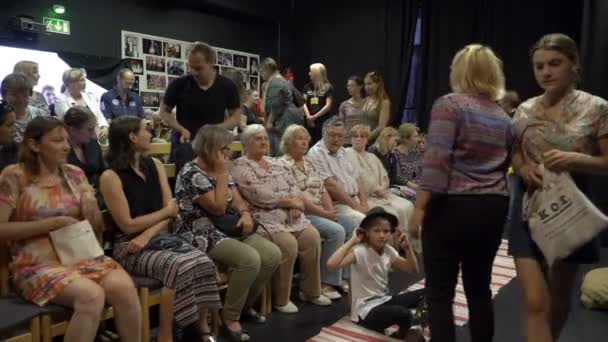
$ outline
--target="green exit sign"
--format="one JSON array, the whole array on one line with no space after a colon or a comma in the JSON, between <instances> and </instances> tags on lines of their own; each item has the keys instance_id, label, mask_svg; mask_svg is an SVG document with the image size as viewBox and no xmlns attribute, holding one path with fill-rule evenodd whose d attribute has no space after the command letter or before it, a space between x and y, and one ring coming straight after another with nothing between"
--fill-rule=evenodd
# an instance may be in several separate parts
<instances>
[{"instance_id":1,"label":"green exit sign","mask_svg":"<svg viewBox=\"0 0 608 342\"><path fill-rule=\"evenodd\" d=\"M70 33L70 22L66 20L44 17L43 19L43 23L46 27L46 31L49 32L69 35Z\"/></svg>"}]
</instances>

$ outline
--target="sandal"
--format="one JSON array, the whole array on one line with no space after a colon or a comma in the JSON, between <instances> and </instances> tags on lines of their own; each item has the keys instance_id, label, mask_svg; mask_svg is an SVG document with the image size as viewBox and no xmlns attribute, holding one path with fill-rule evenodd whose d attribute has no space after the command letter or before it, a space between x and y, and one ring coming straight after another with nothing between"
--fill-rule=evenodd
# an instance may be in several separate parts
<instances>
[{"instance_id":1,"label":"sandal","mask_svg":"<svg viewBox=\"0 0 608 342\"><path fill-rule=\"evenodd\" d=\"M242 329L238 331L236 331L229 329L226 325L222 325L223 329L228 338L232 341L237 342L244 341L248 341L251 339L246 330Z\"/></svg>"},{"instance_id":2,"label":"sandal","mask_svg":"<svg viewBox=\"0 0 608 342\"><path fill-rule=\"evenodd\" d=\"M266 323L266 316L265 316L261 314L253 308L250 308L243 311L241 317L246 319L247 320L260 324L262 324Z\"/></svg>"},{"instance_id":3,"label":"sandal","mask_svg":"<svg viewBox=\"0 0 608 342\"><path fill-rule=\"evenodd\" d=\"M201 342L216 342L215 338L212 336L211 332L202 332L199 334L199 338Z\"/></svg>"}]
</instances>

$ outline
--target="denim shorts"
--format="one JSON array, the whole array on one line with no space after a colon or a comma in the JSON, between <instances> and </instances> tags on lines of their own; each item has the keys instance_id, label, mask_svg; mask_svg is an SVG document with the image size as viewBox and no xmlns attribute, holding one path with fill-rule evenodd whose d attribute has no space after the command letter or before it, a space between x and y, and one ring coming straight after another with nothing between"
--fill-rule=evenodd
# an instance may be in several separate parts
<instances>
[{"instance_id":1,"label":"denim shorts","mask_svg":"<svg viewBox=\"0 0 608 342\"><path fill-rule=\"evenodd\" d=\"M510 211L511 215L509 225L509 254L516 258L530 258L542 262L545 260L542 253L532 238L528 224L529 223L522 220L522 208L523 196L526 190L522 178L514 175L515 179L509 184L514 186L510 190L512 198ZM562 261L567 263L582 264L592 264L598 262L600 249L599 238L596 238L575 251ZM577 181L577 186L586 193L586 188Z\"/></svg>"}]
</instances>

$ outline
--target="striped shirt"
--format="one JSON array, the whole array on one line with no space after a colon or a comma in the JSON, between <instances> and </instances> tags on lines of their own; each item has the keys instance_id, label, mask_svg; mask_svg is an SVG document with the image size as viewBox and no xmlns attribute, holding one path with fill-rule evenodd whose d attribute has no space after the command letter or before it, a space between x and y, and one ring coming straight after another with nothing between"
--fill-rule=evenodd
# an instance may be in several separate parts
<instances>
[{"instance_id":1,"label":"striped shirt","mask_svg":"<svg viewBox=\"0 0 608 342\"><path fill-rule=\"evenodd\" d=\"M514 133L509 116L494 102L481 96L451 93L440 98L434 103L431 113L431 119L419 188L437 193L478 195L485 194L508 195L506 179L506 173L509 167L511 147L514 140Z\"/></svg>"}]
</instances>

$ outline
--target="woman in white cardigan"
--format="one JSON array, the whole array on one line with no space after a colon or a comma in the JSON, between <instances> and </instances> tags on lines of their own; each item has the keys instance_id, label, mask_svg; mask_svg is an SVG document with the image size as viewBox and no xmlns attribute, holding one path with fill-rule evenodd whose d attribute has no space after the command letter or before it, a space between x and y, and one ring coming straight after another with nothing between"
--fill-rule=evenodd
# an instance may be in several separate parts
<instances>
[{"instance_id":1,"label":"woman in white cardigan","mask_svg":"<svg viewBox=\"0 0 608 342\"><path fill-rule=\"evenodd\" d=\"M64 72L62 78L65 88L64 92L58 96L55 102L55 111L58 117L61 119L68 109L75 106L87 107L95 116L97 120L97 135L100 140L104 139L107 135L108 124L106 119L101 111L100 100L96 95L85 91L86 87L86 70L79 68L72 68Z\"/></svg>"}]
</instances>

